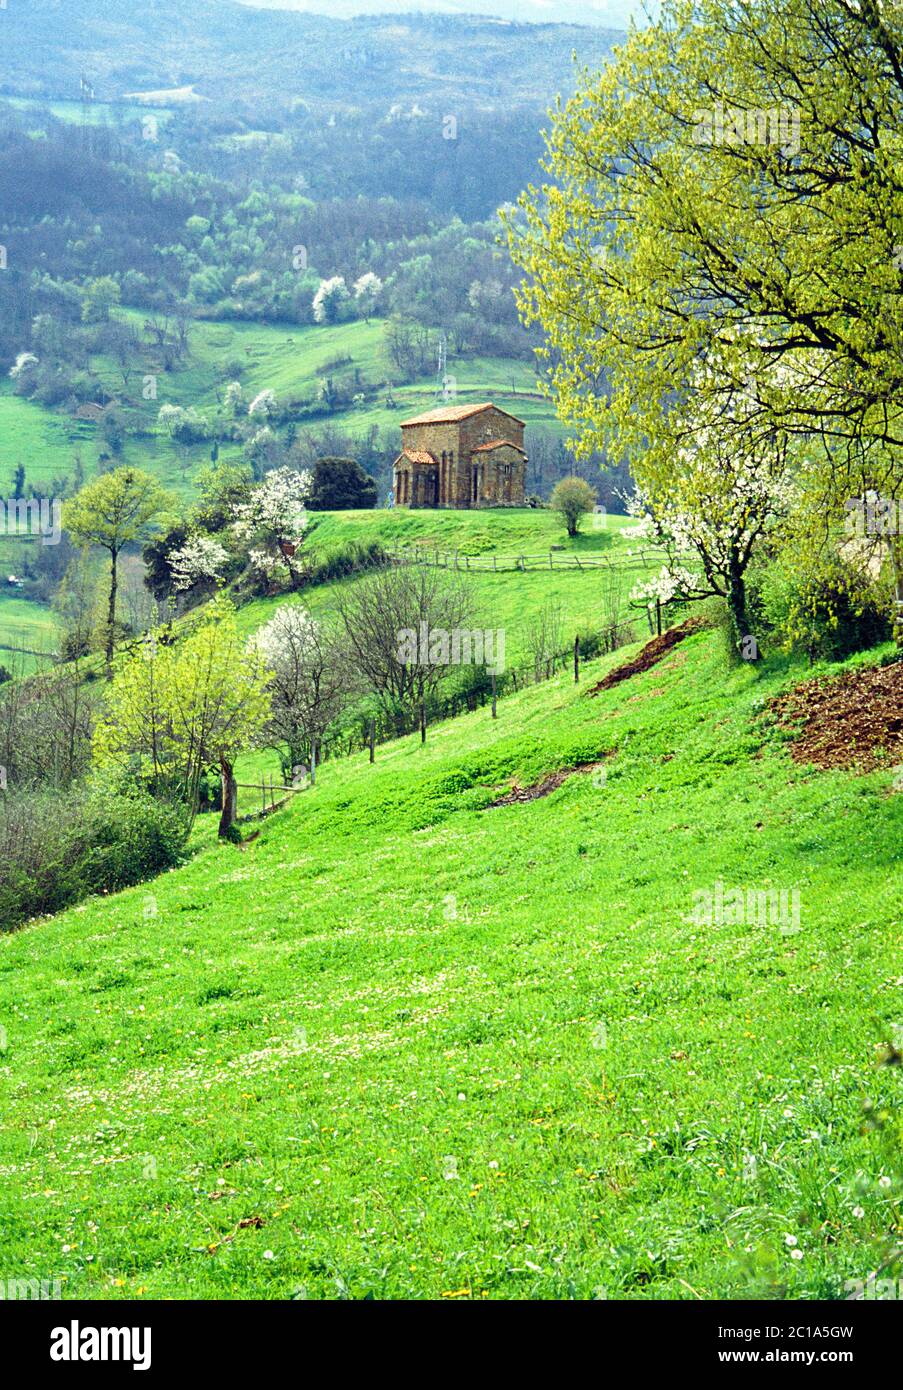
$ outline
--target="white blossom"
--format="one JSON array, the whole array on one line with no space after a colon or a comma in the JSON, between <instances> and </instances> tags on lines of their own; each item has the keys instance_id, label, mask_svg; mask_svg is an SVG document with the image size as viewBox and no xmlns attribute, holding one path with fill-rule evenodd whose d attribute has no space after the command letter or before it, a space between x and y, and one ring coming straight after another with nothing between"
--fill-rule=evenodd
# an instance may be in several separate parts
<instances>
[{"instance_id":1,"label":"white blossom","mask_svg":"<svg viewBox=\"0 0 903 1390\"><path fill-rule=\"evenodd\" d=\"M275 393L270 389L263 389L248 406L248 418L266 420L277 410L277 399Z\"/></svg>"},{"instance_id":2,"label":"white blossom","mask_svg":"<svg viewBox=\"0 0 903 1390\"><path fill-rule=\"evenodd\" d=\"M372 272L366 272L353 284L353 292L355 299L363 302L365 311L369 312L373 308L383 289L383 283L379 276Z\"/></svg>"},{"instance_id":3,"label":"white blossom","mask_svg":"<svg viewBox=\"0 0 903 1390\"><path fill-rule=\"evenodd\" d=\"M284 467L271 471L252 491L247 500L236 504L233 513L233 529L238 539L249 545L249 559L253 567L270 575L279 564L287 561L290 572L292 551L300 544L308 522L306 503L312 483L311 473Z\"/></svg>"},{"instance_id":4,"label":"white blossom","mask_svg":"<svg viewBox=\"0 0 903 1390\"><path fill-rule=\"evenodd\" d=\"M18 380L27 373L39 365L38 359L32 352L25 352L19 353L13 366L9 371L9 377L14 380Z\"/></svg>"},{"instance_id":5,"label":"white blossom","mask_svg":"<svg viewBox=\"0 0 903 1390\"><path fill-rule=\"evenodd\" d=\"M168 557L170 568L174 577L174 586L176 590L184 591L203 581L220 581L224 567L228 560L228 553L220 543L210 536L198 535L188 539L183 545L170 552Z\"/></svg>"},{"instance_id":6,"label":"white blossom","mask_svg":"<svg viewBox=\"0 0 903 1390\"><path fill-rule=\"evenodd\" d=\"M256 633L255 640L257 647L267 666L277 672L283 665L296 659L312 648L318 631L317 624L307 609L295 603L282 605L268 622Z\"/></svg>"},{"instance_id":7,"label":"white blossom","mask_svg":"<svg viewBox=\"0 0 903 1390\"><path fill-rule=\"evenodd\" d=\"M344 276L335 276L328 279L322 280L312 300L312 306L315 322L322 323L333 321L336 317L341 303L349 298L349 294Z\"/></svg>"}]
</instances>

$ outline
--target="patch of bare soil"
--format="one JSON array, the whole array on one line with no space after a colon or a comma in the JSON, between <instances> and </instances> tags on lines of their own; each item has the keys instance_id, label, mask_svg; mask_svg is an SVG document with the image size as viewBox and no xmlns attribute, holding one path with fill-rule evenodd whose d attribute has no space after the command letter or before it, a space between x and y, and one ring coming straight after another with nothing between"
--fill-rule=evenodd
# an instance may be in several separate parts
<instances>
[{"instance_id":1,"label":"patch of bare soil","mask_svg":"<svg viewBox=\"0 0 903 1390\"><path fill-rule=\"evenodd\" d=\"M531 786L524 788L514 786L509 792L490 803L486 809L529 802L547 796L563 784L565 780L576 774L597 772L605 768L605 762L596 761L573 766L558 770Z\"/></svg>"},{"instance_id":2,"label":"patch of bare soil","mask_svg":"<svg viewBox=\"0 0 903 1390\"><path fill-rule=\"evenodd\" d=\"M701 617L693 617L654 638L644 646L633 660L612 670L599 682L588 690L587 694L594 696L634 676L649 670L664 658L670 651L687 637L700 630L706 625Z\"/></svg>"},{"instance_id":3,"label":"patch of bare soil","mask_svg":"<svg viewBox=\"0 0 903 1390\"><path fill-rule=\"evenodd\" d=\"M771 706L783 727L801 726L790 750L795 761L823 768L855 768L864 772L903 761L903 664L902 660L882 667L872 667L850 672L832 680L816 679L806 683L772 701Z\"/></svg>"}]
</instances>

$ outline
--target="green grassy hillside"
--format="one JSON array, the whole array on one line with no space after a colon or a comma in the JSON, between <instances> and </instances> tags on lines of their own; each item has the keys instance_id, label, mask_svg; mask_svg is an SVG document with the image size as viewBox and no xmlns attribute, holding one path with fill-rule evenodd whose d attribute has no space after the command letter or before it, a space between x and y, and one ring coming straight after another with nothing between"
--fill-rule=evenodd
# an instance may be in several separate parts
<instances>
[{"instance_id":1,"label":"green grassy hillside","mask_svg":"<svg viewBox=\"0 0 903 1390\"><path fill-rule=\"evenodd\" d=\"M212 844L213 824L201 823L194 861L149 884L0 938L0 1264L23 1278L62 1277L66 1297L681 1298L739 1296L842 1297L845 1277L864 1277L899 1220L891 1110L900 1069L877 1065L877 1049L899 1027L901 890L898 859L902 798L891 794L891 774L818 773L794 764L768 713L767 698L804 673L779 664L726 672L719 638L704 632L685 641L659 667L591 699L586 688L623 655L587 667L580 689L564 677L502 702L496 723L485 710L380 750L374 769L361 757L333 764L245 847ZM725 886L800 891L799 927L697 924L694 894ZM489 808L514 779L526 787L557 769L598 762L538 801Z\"/></svg>"},{"instance_id":2,"label":"green grassy hillside","mask_svg":"<svg viewBox=\"0 0 903 1390\"><path fill-rule=\"evenodd\" d=\"M473 595L477 626L505 629L506 665L517 666L529 661L529 634L539 610L547 604L557 607L561 616L563 646L572 643L575 635L595 634L605 626L611 592L603 571L596 567L580 571L566 564L568 556L607 557L621 576L621 622L636 621L638 631L645 625L645 617L627 605L631 589L650 568L650 554L622 535L631 519L613 516L602 518L599 530L587 519L587 530L571 540L557 515L547 510L494 509L490 512L412 511L403 508L395 510L354 511L318 514L305 547L319 560L351 543L381 542L387 549L416 550L445 558L458 554L458 575ZM282 604L300 602L318 614L336 603L346 586L363 582L356 578L314 586L294 594L254 600L243 605L238 612L239 629L250 637ZM550 569L488 571L491 556L509 560L520 555L547 558L552 554ZM483 566L478 572L464 569L471 559Z\"/></svg>"},{"instance_id":3,"label":"green grassy hillside","mask_svg":"<svg viewBox=\"0 0 903 1390\"><path fill-rule=\"evenodd\" d=\"M342 378L357 368L372 388L362 404L302 420L301 425L320 426L329 421L360 437L371 425L395 429L406 416L434 405L436 388L434 377L394 388L395 408L385 407L383 385L395 375L384 354L382 320L317 327L199 322L192 324L189 355L177 369L158 374L156 399L143 400L143 370L133 372L126 386L116 363L98 353L90 364L101 396L104 392L129 410L130 428L142 431L127 438L122 461L148 469L179 494L192 495L197 470L209 461L210 442L190 446L183 461L180 451L157 426L157 415L162 404L192 406L211 417L223 400L225 362L242 362L241 380L246 403L263 389L273 389L281 399L313 400L322 377ZM25 464L27 481L38 485L71 473L77 453L90 477L104 444L95 426L14 396L9 382L0 384L0 478L10 479L19 463ZM550 403L537 391L535 370L530 364L502 358L483 357L449 362L460 403L491 398L526 421L564 436ZM126 308L117 315L140 331L147 314ZM222 446L223 458L238 458L240 449L227 443Z\"/></svg>"},{"instance_id":4,"label":"green grassy hillside","mask_svg":"<svg viewBox=\"0 0 903 1390\"><path fill-rule=\"evenodd\" d=\"M490 512L414 512L404 509L315 513L305 548L317 563L351 544L382 543L387 549L420 550L446 557L456 553L466 583L472 588L482 625L507 629L509 662L523 660L523 634L533 615L546 602L559 606L569 641L577 633L595 632L603 626L608 589L598 567L580 571L566 566L569 556L606 557L620 569L624 621L633 616L626 606L631 588L649 568L648 552L643 559L635 541L621 535L631 520L622 516L588 517L579 536L569 539L557 514L541 509L494 509ZM55 624L48 608L21 598L6 598L0 592L0 649L50 651L55 645ZM284 602L303 602L316 612L332 604L341 585L324 584L289 595L251 601L239 610L240 629L250 636ZM553 546L560 567L525 572L471 573L463 569L471 561L487 566L492 555L506 561L521 555L547 560ZM24 657L27 670L34 666L26 651Z\"/></svg>"}]
</instances>

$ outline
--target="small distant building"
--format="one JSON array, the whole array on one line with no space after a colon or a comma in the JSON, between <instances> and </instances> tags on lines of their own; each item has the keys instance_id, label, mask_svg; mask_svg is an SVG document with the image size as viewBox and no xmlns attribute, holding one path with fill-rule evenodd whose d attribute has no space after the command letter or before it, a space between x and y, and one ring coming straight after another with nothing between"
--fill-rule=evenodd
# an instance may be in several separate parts
<instances>
[{"instance_id":1,"label":"small distant building","mask_svg":"<svg viewBox=\"0 0 903 1390\"><path fill-rule=\"evenodd\" d=\"M87 403L78 407L74 414L75 419L94 423L98 423L102 418L104 414L104 407L96 403Z\"/></svg>"},{"instance_id":2,"label":"small distant building","mask_svg":"<svg viewBox=\"0 0 903 1390\"><path fill-rule=\"evenodd\" d=\"M418 508L442 508L467 509L496 506L522 506L525 502L525 481L527 457L524 450L525 422L490 403L461 406L443 406L401 423L402 449L393 466L394 504Z\"/></svg>"}]
</instances>

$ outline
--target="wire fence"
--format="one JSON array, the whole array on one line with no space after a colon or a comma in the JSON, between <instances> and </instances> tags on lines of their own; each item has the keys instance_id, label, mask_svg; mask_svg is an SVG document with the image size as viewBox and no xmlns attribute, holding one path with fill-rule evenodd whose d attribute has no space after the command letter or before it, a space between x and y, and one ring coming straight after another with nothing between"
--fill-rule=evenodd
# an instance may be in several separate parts
<instances>
[{"instance_id":1,"label":"wire fence","mask_svg":"<svg viewBox=\"0 0 903 1390\"><path fill-rule=\"evenodd\" d=\"M311 741L307 754L308 762L290 767L284 763L282 787L271 778L260 783L237 783L239 787L255 792L258 808L240 817L244 820L264 817L285 805L294 792L307 790L316 786L317 765L369 750L369 763L375 763L377 747L420 732L421 742L426 743L429 726L490 706L493 719L498 718L499 702L534 685L551 680L565 670L573 670L574 683L579 683L581 662L613 652L637 639L640 614L627 620L608 624L594 632L576 637L572 646L530 663L495 674L481 667L475 670L473 684L444 697L434 693L417 704L395 709L378 709L361 715L358 719ZM670 605L657 602L643 611L650 635L660 634L667 628Z\"/></svg>"},{"instance_id":2,"label":"wire fence","mask_svg":"<svg viewBox=\"0 0 903 1390\"><path fill-rule=\"evenodd\" d=\"M498 705L508 697L537 684L551 680L564 670L573 670L575 682L579 681L580 666L583 661L612 652L636 639L637 617L609 624L595 632L576 637L573 646L496 674L482 668L474 672L474 680L468 687L446 695L434 693L415 705L390 710L380 709L361 716L359 720L327 734L317 742L316 759L322 762L369 749L372 762L379 745L419 732L424 743L430 726L491 705L493 717L498 717ZM655 620L648 619L651 631L655 631Z\"/></svg>"},{"instance_id":3,"label":"wire fence","mask_svg":"<svg viewBox=\"0 0 903 1390\"><path fill-rule=\"evenodd\" d=\"M486 573L544 571L586 571L590 570L645 571L664 562L663 552L644 549L618 559L602 554L579 554L575 552L550 552L533 555L501 555L497 554L469 555L458 550L448 551L409 548L404 550L396 549L392 554L393 561L400 564L420 564L464 572Z\"/></svg>"}]
</instances>

